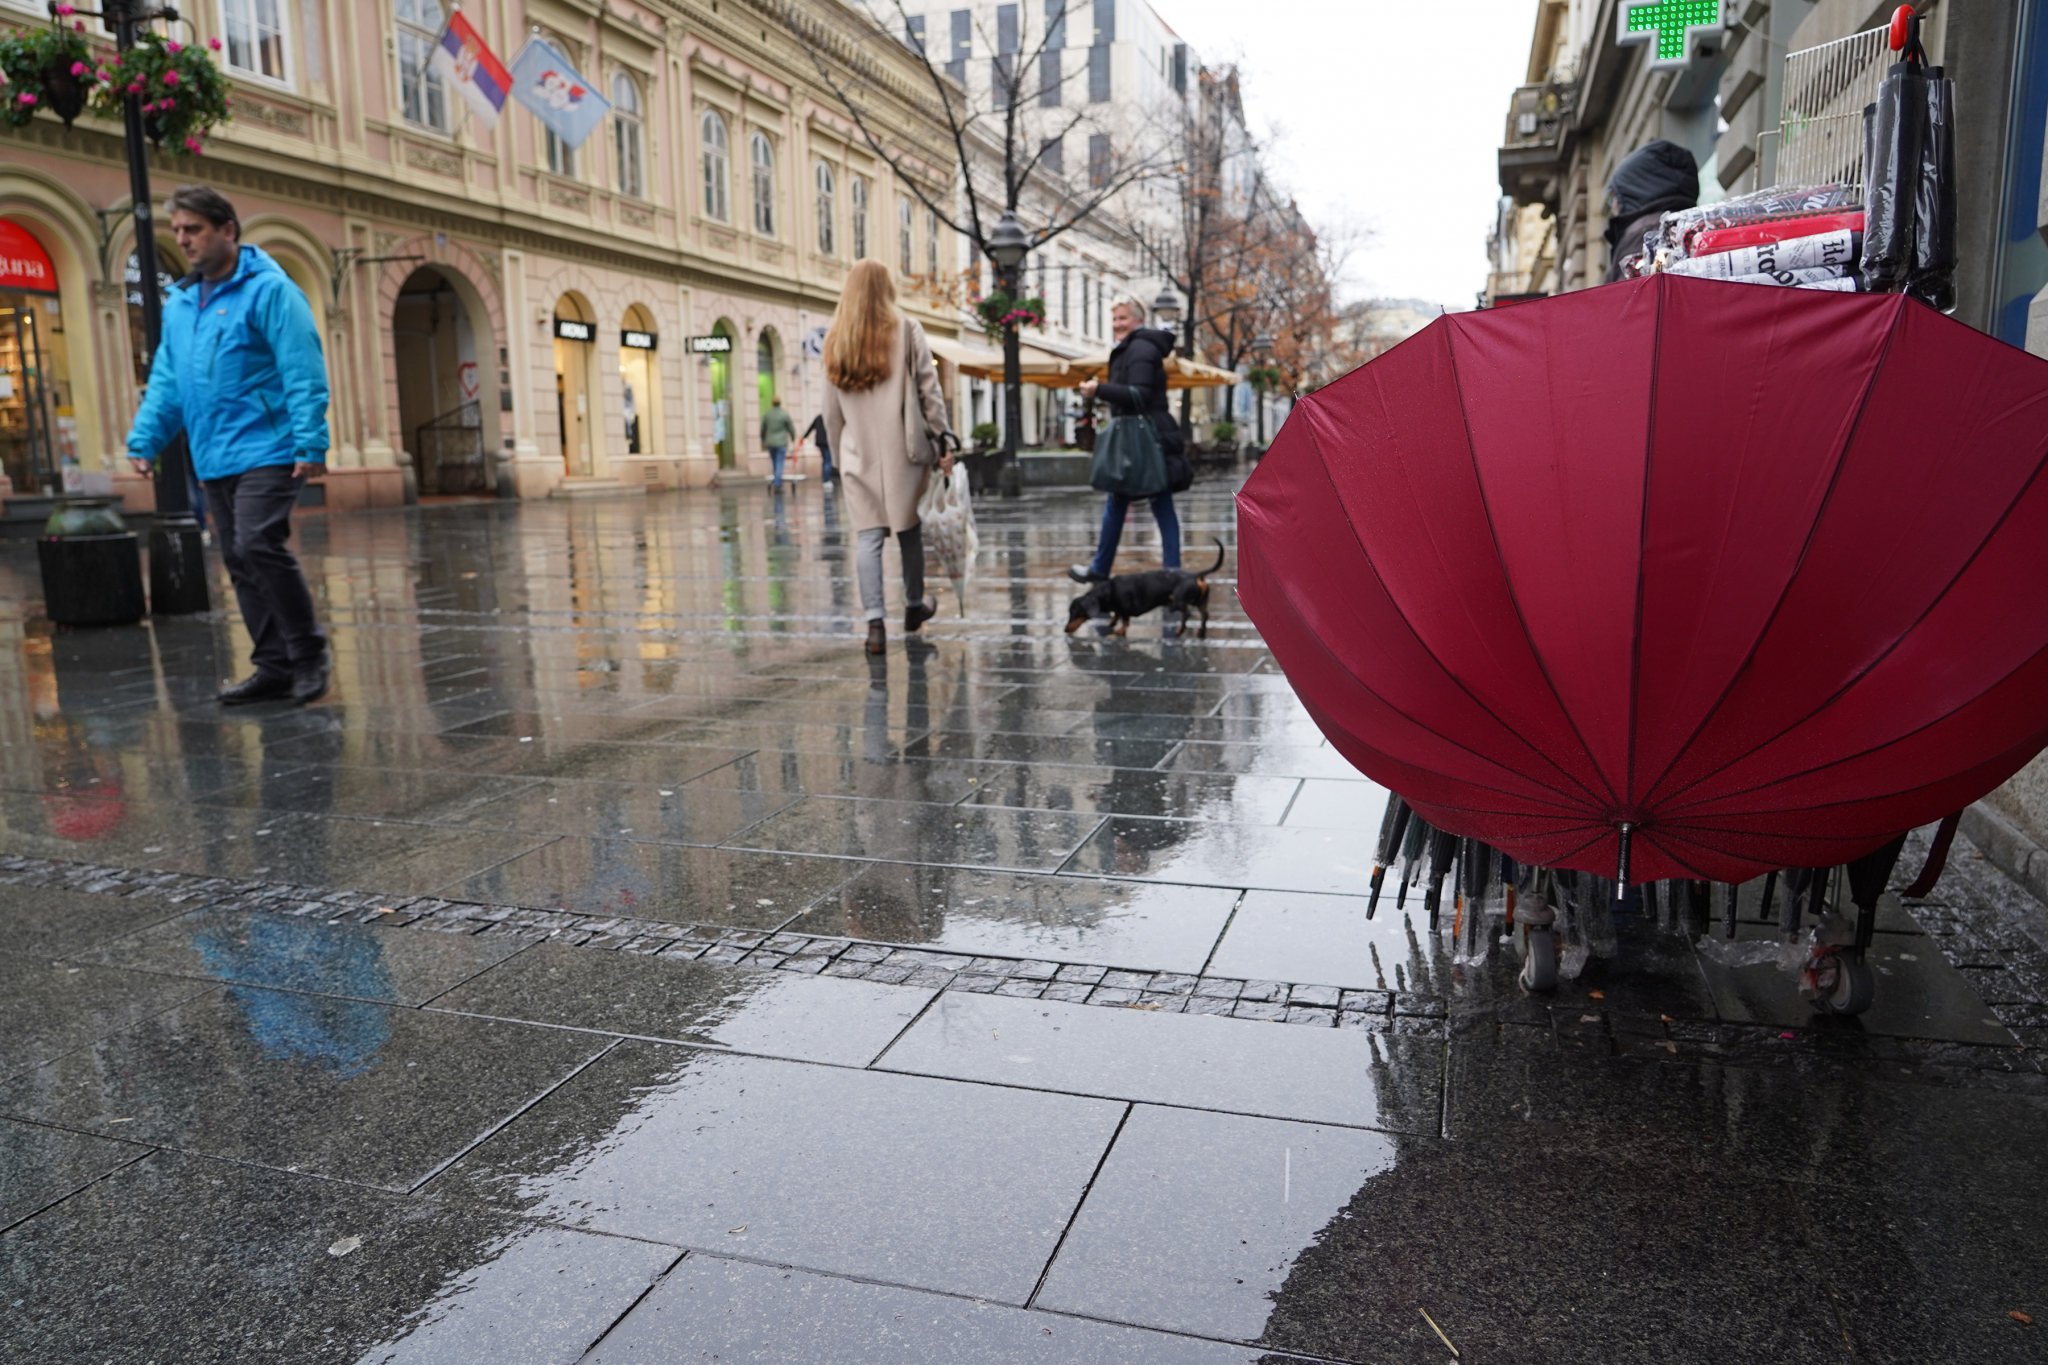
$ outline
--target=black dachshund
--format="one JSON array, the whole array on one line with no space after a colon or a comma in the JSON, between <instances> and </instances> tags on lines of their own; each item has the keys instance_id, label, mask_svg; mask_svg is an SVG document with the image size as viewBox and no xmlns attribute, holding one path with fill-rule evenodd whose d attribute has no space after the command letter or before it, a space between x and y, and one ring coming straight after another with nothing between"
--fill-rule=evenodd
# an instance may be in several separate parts
<instances>
[{"instance_id":1,"label":"black dachshund","mask_svg":"<svg viewBox=\"0 0 2048 1365\"><path fill-rule=\"evenodd\" d=\"M1110 619L1109 633L1124 635L1131 619L1161 607L1177 609L1181 616L1176 635L1184 635L1190 614L1198 611L1202 619L1197 638L1206 638L1210 588L1208 577L1221 569L1226 554L1219 539L1217 559L1210 569L1199 574L1181 569L1164 569L1115 576L1096 584L1072 600L1066 633L1073 634L1085 620Z\"/></svg>"}]
</instances>

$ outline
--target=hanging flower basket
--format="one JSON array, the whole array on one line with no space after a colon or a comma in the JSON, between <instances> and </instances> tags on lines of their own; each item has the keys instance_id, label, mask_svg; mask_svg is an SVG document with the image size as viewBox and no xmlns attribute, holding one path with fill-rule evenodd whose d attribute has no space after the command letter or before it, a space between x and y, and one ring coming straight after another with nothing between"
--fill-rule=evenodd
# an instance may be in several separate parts
<instances>
[{"instance_id":1,"label":"hanging flower basket","mask_svg":"<svg viewBox=\"0 0 2048 1365\"><path fill-rule=\"evenodd\" d=\"M998 291L976 301L974 306L985 334L992 339L1000 340L1006 325L1013 324L1018 327L1043 327L1045 306L1042 298L1013 299L1006 293Z\"/></svg>"},{"instance_id":2,"label":"hanging flower basket","mask_svg":"<svg viewBox=\"0 0 2048 1365\"><path fill-rule=\"evenodd\" d=\"M202 140L215 126L233 117L228 83L205 51L177 43L151 31L140 35L135 46L123 54L110 58L98 73L100 80L93 93L94 112L118 121L123 115L123 99L132 92L142 100L144 133L154 145L196 155L203 151Z\"/></svg>"},{"instance_id":3,"label":"hanging flower basket","mask_svg":"<svg viewBox=\"0 0 2048 1365\"><path fill-rule=\"evenodd\" d=\"M90 46L82 32L82 23L74 21L70 28L57 21L44 28L14 29L0 39L0 121L15 127L25 126L41 111L54 112L68 127L84 108L100 76Z\"/></svg>"}]
</instances>

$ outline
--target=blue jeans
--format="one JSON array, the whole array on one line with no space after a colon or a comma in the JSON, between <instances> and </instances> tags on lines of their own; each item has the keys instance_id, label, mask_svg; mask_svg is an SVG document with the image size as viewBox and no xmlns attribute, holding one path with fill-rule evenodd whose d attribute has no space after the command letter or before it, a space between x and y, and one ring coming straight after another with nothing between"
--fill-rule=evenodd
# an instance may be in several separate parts
<instances>
[{"instance_id":1,"label":"blue jeans","mask_svg":"<svg viewBox=\"0 0 2048 1365\"><path fill-rule=\"evenodd\" d=\"M1093 573L1106 577L1111 573L1131 499L1111 493L1107 499L1096 555L1090 566ZM1179 568L1181 564L1180 531L1171 493L1166 491L1150 499L1154 518L1161 536L1163 567Z\"/></svg>"},{"instance_id":2,"label":"blue jeans","mask_svg":"<svg viewBox=\"0 0 2048 1365\"><path fill-rule=\"evenodd\" d=\"M773 486L779 489L782 485L784 478L784 470L787 453L787 446L772 446L768 448L771 456L773 475Z\"/></svg>"}]
</instances>

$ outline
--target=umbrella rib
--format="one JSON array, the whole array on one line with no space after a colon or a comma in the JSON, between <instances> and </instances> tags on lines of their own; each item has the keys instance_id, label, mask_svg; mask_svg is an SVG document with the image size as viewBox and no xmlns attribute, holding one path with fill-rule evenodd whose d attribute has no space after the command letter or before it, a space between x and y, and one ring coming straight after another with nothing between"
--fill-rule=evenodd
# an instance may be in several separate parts
<instances>
[{"instance_id":1,"label":"umbrella rib","mask_svg":"<svg viewBox=\"0 0 2048 1365\"><path fill-rule=\"evenodd\" d=\"M1862 427L1880 375L1884 372L1897 333L1900 310L1895 306L1892 327L1887 331L1882 352L1872 367L1850 429L1836 455L1827 488L1814 515L1798 555L1773 608L1757 632L1739 667L1731 674L1723 690L1682 745L1674 751L1655 780L1645 787L1646 798L1653 793L1708 729L1733 694L1738 683L1749 674L1759 652L1781 613L1817 536L1838 485L1849 449L1853 446ZM1711 772L1673 793L1674 797L1705 779Z\"/></svg>"},{"instance_id":2,"label":"umbrella rib","mask_svg":"<svg viewBox=\"0 0 2048 1365\"><path fill-rule=\"evenodd\" d=\"M1671 286L1666 282L1660 284L1655 294L1656 310L1651 359L1649 399L1646 409L1644 475L1641 489L1637 565L1631 637L1627 737L1624 784L1630 803L1634 800L1636 775L1635 767L1639 726L1643 623L1644 617L1652 483L1656 450L1657 400L1660 378L1664 315Z\"/></svg>"},{"instance_id":3,"label":"umbrella rib","mask_svg":"<svg viewBox=\"0 0 2048 1365\"><path fill-rule=\"evenodd\" d=\"M1701 775L1671 793L1674 799L1742 762L1757 752L1810 722L1842 700L1898 649L1942 604L1985 551L2039 480L2048 464L2048 449L2044 449L2033 470L1980 541L1937 594L1932 597L1916 618L1879 653L1816 707L1742 753ZM2011 676L2010 672L1979 693L1913 730L1864 751L1793 773L1774 781L1781 781L1826 769L1876 751L1905 739L1953 715ZM2015 673L2039 656L2038 652L2014 668Z\"/></svg>"},{"instance_id":4,"label":"umbrella rib","mask_svg":"<svg viewBox=\"0 0 2048 1365\"><path fill-rule=\"evenodd\" d=\"M1362 557L1378 583L1383 594L1399 615L1403 625L1419 645L1423 644L1422 637L1396 597L1388 587L1336 486L1312 425L1306 425L1304 429L1308 440L1317 457L1316 464L1329 486L1332 497L1344 518ZM1503 768L1507 766L1426 724L1395 704L1363 679L1329 648L1316 630L1305 630L1346 675L1352 677L1359 686L1386 705L1392 711L1420 729L1467 753ZM1516 729L1471 691L1465 683L1445 668L1444 676L1478 708L1510 735L1518 734ZM1529 752L1547 763L1559 776L1584 792L1589 800L1598 801L1598 794L1534 745L1525 743ZM1289 609L1293 610L1292 601L1283 595Z\"/></svg>"},{"instance_id":5,"label":"umbrella rib","mask_svg":"<svg viewBox=\"0 0 2048 1365\"><path fill-rule=\"evenodd\" d=\"M1589 766L1607 789L1606 800L1613 805L1621 804L1607 775L1599 764L1569 708L1564 702L1530 631L1500 544L1498 531L1480 471L1456 351L1456 330L1447 327L1445 343L1454 387L1458 394L1460 416L1480 502L1502 579L1531 658L1564 719L1588 760ZM1573 776L1573 781L1597 801L1599 796ZM1548 760L1561 772L1566 771L1554 760Z\"/></svg>"},{"instance_id":6,"label":"umbrella rib","mask_svg":"<svg viewBox=\"0 0 2048 1365\"><path fill-rule=\"evenodd\" d=\"M1711 880L1694 862L1679 855L1665 839L1659 837L1655 829L1651 827L1643 827L1637 831L1635 837L1645 840L1671 861L1697 877Z\"/></svg>"}]
</instances>

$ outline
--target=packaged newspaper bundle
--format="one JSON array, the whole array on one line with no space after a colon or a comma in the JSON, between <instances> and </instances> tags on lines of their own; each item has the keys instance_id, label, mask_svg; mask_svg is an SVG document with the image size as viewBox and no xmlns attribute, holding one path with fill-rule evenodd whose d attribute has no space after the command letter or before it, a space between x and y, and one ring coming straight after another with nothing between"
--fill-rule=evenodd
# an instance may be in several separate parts
<instances>
[{"instance_id":1,"label":"packaged newspaper bundle","mask_svg":"<svg viewBox=\"0 0 2048 1365\"><path fill-rule=\"evenodd\" d=\"M1857 287L1855 272L1862 246L1860 228L1844 228L1746 245L1723 246L1718 250L1693 255L1669 264L1667 273L1777 286L1852 291Z\"/></svg>"}]
</instances>

